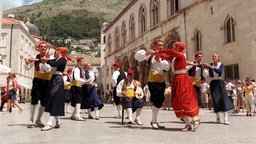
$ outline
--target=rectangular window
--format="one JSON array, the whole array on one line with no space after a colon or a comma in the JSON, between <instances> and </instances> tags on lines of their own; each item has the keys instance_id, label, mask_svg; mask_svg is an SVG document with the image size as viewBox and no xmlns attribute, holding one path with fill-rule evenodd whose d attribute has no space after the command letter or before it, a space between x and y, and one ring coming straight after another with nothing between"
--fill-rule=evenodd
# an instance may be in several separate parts
<instances>
[{"instance_id":1,"label":"rectangular window","mask_svg":"<svg viewBox=\"0 0 256 144\"><path fill-rule=\"evenodd\" d=\"M5 37L1 36L0 39L0 46L5 46Z\"/></svg>"},{"instance_id":2,"label":"rectangular window","mask_svg":"<svg viewBox=\"0 0 256 144\"><path fill-rule=\"evenodd\" d=\"M239 68L238 64L233 64L231 65L227 65L224 67L225 73L225 78L232 79L230 80L235 80L239 79Z\"/></svg>"}]
</instances>

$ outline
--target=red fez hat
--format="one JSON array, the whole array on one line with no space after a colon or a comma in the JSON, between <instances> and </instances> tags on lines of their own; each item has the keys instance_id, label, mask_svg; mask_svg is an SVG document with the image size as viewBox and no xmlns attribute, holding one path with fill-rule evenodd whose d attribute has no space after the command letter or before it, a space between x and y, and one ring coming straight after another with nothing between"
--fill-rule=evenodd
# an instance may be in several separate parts
<instances>
[{"instance_id":1,"label":"red fez hat","mask_svg":"<svg viewBox=\"0 0 256 144\"><path fill-rule=\"evenodd\" d=\"M201 52L197 52L193 55L195 55L196 58L197 56L203 53Z\"/></svg>"},{"instance_id":2,"label":"red fez hat","mask_svg":"<svg viewBox=\"0 0 256 144\"><path fill-rule=\"evenodd\" d=\"M72 68L68 68L67 73L68 73L72 72Z\"/></svg>"},{"instance_id":3,"label":"red fez hat","mask_svg":"<svg viewBox=\"0 0 256 144\"><path fill-rule=\"evenodd\" d=\"M77 59L77 62L79 62L83 59L85 58L79 57Z\"/></svg>"},{"instance_id":4,"label":"red fez hat","mask_svg":"<svg viewBox=\"0 0 256 144\"><path fill-rule=\"evenodd\" d=\"M118 67L120 67L120 63L116 62L113 64L113 66Z\"/></svg>"},{"instance_id":5,"label":"red fez hat","mask_svg":"<svg viewBox=\"0 0 256 144\"><path fill-rule=\"evenodd\" d=\"M134 70L130 69L128 69L127 74L129 75L130 73L130 75L134 74Z\"/></svg>"}]
</instances>

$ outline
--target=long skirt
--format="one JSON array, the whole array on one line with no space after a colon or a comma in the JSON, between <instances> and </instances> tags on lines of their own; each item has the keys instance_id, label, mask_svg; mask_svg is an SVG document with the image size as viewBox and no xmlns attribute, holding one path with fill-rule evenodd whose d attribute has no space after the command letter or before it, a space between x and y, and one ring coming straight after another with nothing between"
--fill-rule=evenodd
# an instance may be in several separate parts
<instances>
[{"instance_id":1,"label":"long skirt","mask_svg":"<svg viewBox=\"0 0 256 144\"><path fill-rule=\"evenodd\" d=\"M233 104L228 95L225 87L224 82L223 80L212 80L210 83L210 88L211 94L213 101L214 111L215 113L220 112L225 112L230 110L233 109Z\"/></svg>"},{"instance_id":2,"label":"long skirt","mask_svg":"<svg viewBox=\"0 0 256 144\"><path fill-rule=\"evenodd\" d=\"M65 102L64 93L64 84L63 80L62 75L54 74L54 76L53 74L49 83L48 90L48 97L46 98L46 102L45 111L50 113L51 116L64 116L64 100Z\"/></svg>"},{"instance_id":3,"label":"long skirt","mask_svg":"<svg viewBox=\"0 0 256 144\"><path fill-rule=\"evenodd\" d=\"M104 106L102 102L99 98L98 93L97 95L97 90L95 86L91 86L90 84L85 84L87 85L83 85L82 90L83 88L83 99L81 105L81 109L91 109L92 112L94 109L94 107L98 107L99 110Z\"/></svg>"},{"instance_id":4,"label":"long skirt","mask_svg":"<svg viewBox=\"0 0 256 144\"><path fill-rule=\"evenodd\" d=\"M175 113L177 118L182 118L186 116L190 117L194 117L198 115L199 112L198 101L196 93L194 87L189 78L186 74L177 74L179 75L175 75L172 82L172 91L171 104Z\"/></svg>"}]
</instances>

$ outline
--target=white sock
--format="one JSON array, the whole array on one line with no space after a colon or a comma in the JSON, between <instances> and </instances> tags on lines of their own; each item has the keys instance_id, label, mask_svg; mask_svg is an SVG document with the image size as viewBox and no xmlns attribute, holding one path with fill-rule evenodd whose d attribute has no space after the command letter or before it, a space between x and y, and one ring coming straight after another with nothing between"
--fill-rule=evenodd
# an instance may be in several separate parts
<instances>
[{"instance_id":1,"label":"white sock","mask_svg":"<svg viewBox=\"0 0 256 144\"><path fill-rule=\"evenodd\" d=\"M220 119L220 115L217 111L216 115L217 119Z\"/></svg>"},{"instance_id":2,"label":"white sock","mask_svg":"<svg viewBox=\"0 0 256 144\"><path fill-rule=\"evenodd\" d=\"M129 121L132 121L132 108L127 108L128 117Z\"/></svg>"},{"instance_id":3,"label":"white sock","mask_svg":"<svg viewBox=\"0 0 256 144\"><path fill-rule=\"evenodd\" d=\"M157 122L157 116L160 108L156 108L155 106L152 106L152 121L153 123Z\"/></svg>"},{"instance_id":4,"label":"white sock","mask_svg":"<svg viewBox=\"0 0 256 144\"><path fill-rule=\"evenodd\" d=\"M88 115L91 115L91 109L87 109Z\"/></svg>"},{"instance_id":5,"label":"white sock","mask_svg":"<svg viewBox=\"0 0 256 144\"><path fill-rule=\"evenodd\" d=\"M198 120L198 116L196 116L192 118L193 121L197 121Z\"/></svg>"},{"instance_id":6,"label":"white sock","mask_svg":"<svg viewBox=\"0 0 256 144\"><path fill-rule=\"evenodd\" d=\"M134 119L140 120L140 116L142 109L143 108L137 108L136 113L136 118Z\"/></svg>"},{"instance_id":7,"label":"white sock","mask_svg":"<svg viewBox=\"0 0 256 144\"><path fill-rule=\"evenodd\" d=\"M96 118L99 118L99 112L98 107L94 107L95 114Z\"/></svg>"},{"instance_id":8,"label":"white sock","mask_svg":"<svg viewBox=\"0 0 256 144\"><path fill-rule=\"evenodd\" d=\"M76 108L74 108L73 113L72 111L71 117L74 117L76 113Z\"/></svg>"},{"instance_id":9,"label":"white sock","mask_svg":"<svg viewBox=\"0 0 256 144\"><path fill-rule=\"evenodd\" d=\"M55 118L54 116L50 116L49 121L48 119L47 125L52 126L53 124L53 122Z\"/></svg>"},{"instance_id":10,"label":"white sock","mask_svg":"<svg viewBox=\"0 0 256 144\"><path fill-rule=\"evenodd\" d=\"M224 117L224 121L228 121L228 112L223 112Z\"/></svg>"},{"instance_id":11,"label":"white sock","mask_svg":"<svg viewBox=\"0 0 256 144\"><path fill-rule=\"evenodd\" d=\"M44 106L40 106L38 112L37 120L41 120L41 118L43 114L45 107Z\"/></svg>"},{"instance_id":12,"label":"white sock","mask_svg":"<svg viewBox=\"0 0 256 144\"><path fill-rule=\"evenodd\" d=\"M60 119L59 116L54 116L55 118L56 124L57 122L60 123Z\"/></svg>"},{"instance_id":13,"label":"white sock","mask_svg":"<svg viewBox=\"0 0 256 144\"><path fill-rule=\"evenodd\" d=\"M36 105L32 105L31 103L30 110L30 119L33 123L34 120L34 117Z\"/></svg>"},{"instance_id":14,"label":"white sock","mask_svg":"<svg viewBox=\"0 0 256 144\"><path fill-rule=\"evenodd\" d=\"M78 118L82 117L80 116L81 108L80 110L81 104L79 102L78 105L77 103L75 108L76 110L76 114L75 114L77 118Z\"/></svg>"},{"instance_id":15,"label":"white sock","mask_svg":"<svg viewBox=\"0 0 256 144\"><path fill-rule=\"evenodd\" d=\"M65 106L66 112L70 112L70 103L65 103Z\"/></svg>"},{"instance_id":16,"label":"white sock","mask_svg":"<svg viewBox=\"0 0 256 144\"><path fill-rule=\"evenodd\" d=\"M185 116L184 119L186 125L189 125L190 123L189 117L187 116Z\"/></svg>"},{"instance_id":17,"label":"white sock","mask_svg":"<svg viewBox=\"0 0 256 144\"><path fill-rule=\"evenodd\" d=\"M123 115L121 113L122 106L120 105L116 105L117 111L119 116Z\"/></svg>"}]
</instances>

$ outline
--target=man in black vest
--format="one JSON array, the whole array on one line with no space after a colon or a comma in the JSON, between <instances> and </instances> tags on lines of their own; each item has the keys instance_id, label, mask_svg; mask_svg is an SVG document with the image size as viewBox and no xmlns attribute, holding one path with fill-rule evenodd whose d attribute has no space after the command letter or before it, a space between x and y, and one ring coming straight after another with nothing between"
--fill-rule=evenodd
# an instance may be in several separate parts
<instances>
[{"instance_id":1,"label":"man in black vest","mask_svg":"<svg viewBox=\"0 0 256 144\"><path fill-rule=\"evenodd\" d=\"M198 100L198 106L202 108L203 107L201 95L200 90L201 80L207 76L208 74L206 69L205 71L201 63L202 58L202 54L201 52L197 52L193 55L195 55L195 59L194 63L198 65L196 66L188 66L188 74L194 86L195 90L197 94Z\"/></svg>"},{"instance_id":2,"label":"man in black vest","mask_svg":"<svg viewBox=\"0 0 256 144\"><path fill-rule=\"evenodd\" d=\"M113 97L114 101L118 114L118 115L114 117L119 118L121 118L121 105L120 96L119 98L116 94L116 87L121 80L126 78L126 73L124 71L120 70L120 63L116 62L113 65L114 72L112 76L112 83L114 87L113 90Z\"/></svg>"}]
</instances>

